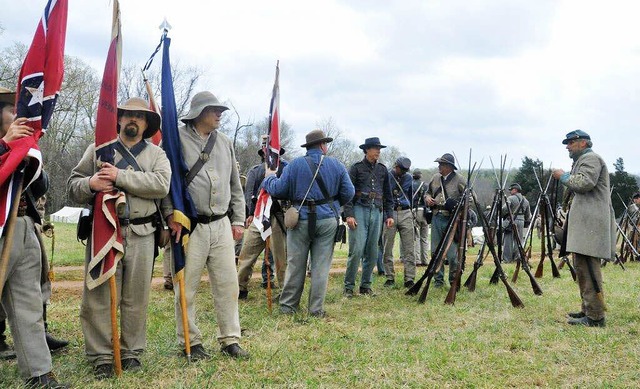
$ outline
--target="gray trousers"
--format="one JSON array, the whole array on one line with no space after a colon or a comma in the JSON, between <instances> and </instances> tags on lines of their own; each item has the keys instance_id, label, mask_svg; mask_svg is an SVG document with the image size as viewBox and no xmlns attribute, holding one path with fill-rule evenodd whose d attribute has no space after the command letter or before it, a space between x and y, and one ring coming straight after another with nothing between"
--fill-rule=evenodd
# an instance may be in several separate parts
<instances>
[{"instance_id":1,"label":"gray trousers","mask_svg":"<svg viewBox=\"0 0 640 389\"><path fill-rule=\"evenodd\" d=\"M424 208L420 207L416 209L416 223L418 228L418 232L414 239L414 255L416 264L421 264L425 265L429 263L430 250L429 231L430 229L428 224L424 215Z\"/></svg>"},{"instance_id":2,"label":"gray trousers","mask_svg":"<svg viewBox=\"0 0 640 389\"><path fill-rule=\"evenodd\" d=\"M51 357L45 339L44 323L42 317L43 309L41 287L40 283L42 266L40 248L32 219L28 217L18 217L16 221L15 230L1 301L6 313L13 338L20 373L25 379L42 375L52 371ZM4 236L0 241L0 248L4 246Z\"/></svg>"},{"instance_id":3,"label":"gray trousers","mask_svg":"<svg viewBox=\"0 0 640 389\"><path fill-rule=\"evenodd\" d=\"M520 256L519 250L514 235L513 231L510 230L509 232L505 232L503 236L503 262L509 262L519 260ZM522 219L516 218L515 223L516 228L519 237L523 245L522 239L524 239L524 220Z\"/></svg>"},{"instance_id":4,"label":"gray trousers","mask_svg":"<svg viewBox=\"0 0 640 389\"><path fill-rule=\"evenodd\" d=\"M251 223L244 237L242 248L239 256L238 281L240 290L246 291L253 271L253 268L260 254L265 249L266 243L262 238L255 224ZM272 214L271 218L272 234L270 238L270 250L274 259L278 284L281 288L284 283L286 269L287 265L286 254L286 237L275 217Z\"/></svg>"},{"instance_id":5,"label":"gray trousers","mask_svg":"<svg viewBox=\"0 0 640 389\"><path fill-rule=\"evenodd\" d=\"M416 263L414 255L414 239L415 235L414 224L411 210L406 210L394 211L394 224L391 228L384 225L383 230L383 260L386 276L388 280L394 280L395 276L395 272L393 262L393 250L396 232L400 234L400 256L404 262L404 281L414 281L416 272Z\"/></svg>"},{"instance_id":6,"label":"gray trousers","mask_svg":"<svg viewBox=\"0 0 640 389\"><path fill-rule=\"evenodd\" d=\"M293 313L298 311L301 297L304 287L308 259L310 260L311 282L309 294L308 310L310 314L320 314L324 312L323 306L326 294L329 274L333 257L335 235L337 227L337 221L333 218L317 220L316 229L313 240L309 239L308 220L300 220L294 229L289 229L287 235L287 256L288 264L283 288L279 302L282 313Z\"/></svg>"},{"instance_id":7,"label":"gray trousers","mask_svg":"<svg viewBox=\"0 0 640 389\"><path fill-rule=\"evenodd\" d=\"M121 359L138 358L146 346L146 322L153 263L154 241L154 235L139 236L132 232L130 228L122 228L124 240L125 256L118 262L115 275L117 295L117 302L120 312L120 337ZM91 290L84 286L80 314L80 319L84 336L86 354L89 362L96 366L108 363L113 363L113 358L110 300L110 286L108 281ZM90 241L87 245L87 255L91 255L91 246Z\"/></svg>"},{"instance_id":8,"label":"gray trousers","mask_svg":"<svg viewBox=\"0 0 640 389\"><path fill-rule=\"evenodd\" d=\"M219 220L206 224L199 223L191 233L186 253L184 273L185 285L185 292L190 341L191 346L202 344L202 335L196 324L196 317L195 296L200 283L203 270L206 267L208 273L218 327L217 334L217 341L224 347L238 342L241 336L238 306L238 295L239 291L235 261L234 241L232 235L231 226L229 218L225 217ZM185 344L180 303L180 289L174 286L175 297L176 334L179 343L183 348Z\"/></svg>"},{"instance_id":9,"label":"gray trousers","mask_svg":"<svg viewBox=\"0 0 640 389\"><path fill-rule=\"evenodd\" d=\"M590 319L599 320L605 317L605 306L603 300L598 299L595 291L594 284L589 271L589 262L590 264L596 281L602 294L604 295L602 274L600 266L600 259L593 257L580 254L574 253L573 258L574 265L576 272L578 284L582 301L582 310Z\"/></svg>"}]
</instances>

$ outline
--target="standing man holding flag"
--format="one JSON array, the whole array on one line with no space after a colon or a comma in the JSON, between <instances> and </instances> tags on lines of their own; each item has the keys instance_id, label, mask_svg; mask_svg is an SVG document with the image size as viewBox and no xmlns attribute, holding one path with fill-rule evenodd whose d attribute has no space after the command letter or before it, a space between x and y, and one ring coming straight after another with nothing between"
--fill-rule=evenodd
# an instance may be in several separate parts
<instances>
[{"instance_id":1,"label":"standing man holding flag","mask_svg":"<svg viewBox=\"0 0 640 389\"><path fill-rule=\"evenodd\" d=\"M95 145L90 145L77 166L73 169L69 182L69 195L77 203L91 203L95 193L117 189L125 195L125 200L117 210L120 232L123 237L124 256L117 262L115 274L120 296L122 364L123 369L138 369L141 365L139 357L146 345L146 312L148 304L155 248L154 235L156 228L156 206L153 199L163 199L168 192L171 173L169 162L163 150L147 141L160 127L160 116L147 108L149 103L140 98L132 98L118 108L118 139L114 146L116 152L114 165L104 162L96 172ZM108 286L100 281L99 279L87 279L83 295L80 315L85 341L86 352L90 362L94 364L96 379L109 378L113 372L111 349L111 329L108 321L110 292Z\"/></svg>"},{"instance_id":2,"label":"standing man holding flag","mask_svg":"<svg viewBox=\"0 0 640 389\"><path fill-rule=\"evenodd\" d=\"M238 345L241 335L238 306L239 289L235 264L234 241L240 238L244 232L245 204L232 142L226 135L218 131L222 114L228 107L223 104L210 92L204 91L196 94L191 101L189 113L181 119L185 124L178 129L182 164L190 170L175 171L173 175L186 176L183 182L171 186L170 196L163 201L162 210L176 243L180 241L184 226L174 213L173 192L187 190L197 212L196 225L191 231L188 245L185 251L184 276L187 311L187 324L191 346L190 350L184 350L186 356L191 355L192 360L206 359L210 357L204 348L202 335L196 324L195 299L203 269L207 268L218 323L218 340L222 352L235 358L248 358L250 354ZM182 294L178 289L175 295L175 308L178 343L186 347L180 301ZM166 132L163 142L167 142Z\"/></svg>"},{"instance_id":3,"label":"standing man holding flag","mask_svg":"<svg viewBox=\"0 0 640 389\"><path fill-rule=\"evenodd\" d=\"M68 180L69 198L78 203L93 204L93 222L91 238L87 245L86 273L80 315L88 360L93 365L95 378L102 379L121 374L121 370L136 370L141 368L140 356L146 346L146 316L155 249L154 235L157 208L153 200L164 198L168 192L171 173L169 161L162 149L146 141L159 130L161 120L158 114L150 110L148 102L140 98L132 98L116 109L121 47L119 2L113 1L112 39L105 66L96 121L95 143L89 146ZM118 335L117 318L118 306L120 310L121 336Z\"/></svg>"},{"instance_id":4,"label":"standing man holding flag","mask_svg":"<svg viewBox=\"0 0 640 389\"><path fill-rule=\"evenodd\" d=\"M43 318L42 294L40 284L42 268L40 246L33 223L41 220L30 196L37 198L43 195L48 188L48 179L41 167L42 158L36 143L45 131L52 115L62 82L64 70L64 52L68 4L66 0L55 1L50 0L45 8L19 75L18 96L6 93L0 105L2 115L0 122L0 234L4 234L0 242L0 300L6 312L14 342L19 369L28 387L64 388L69 386L58 383L52 372L51 356L47 348Z\"/></svg>"}]
</instances>

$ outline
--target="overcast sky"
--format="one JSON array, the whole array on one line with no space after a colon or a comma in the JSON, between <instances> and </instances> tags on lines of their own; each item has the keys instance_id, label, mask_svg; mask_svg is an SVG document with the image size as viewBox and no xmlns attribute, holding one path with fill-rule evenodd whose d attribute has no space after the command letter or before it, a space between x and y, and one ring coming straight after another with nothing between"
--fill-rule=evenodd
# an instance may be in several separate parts
<instances>
[{"instance_id":1,"label":"overcast sky","mask_svg":"<svg viewBox=\"0 0 640 389\"><path fill-rule=\"evenodd\" d=\"M330 117L358 145L367 137L379 136L384 144L396 146L420 168L435 167L434 158L454 150L465 167L470 147L476 160L491 156L495 163L503 153L518 167L523 156L538 158L548 165L569 169L572 164L561 142L567 132L580 128L591 134L595 150L604 157L611 172L616 158L623 157L627 172L640 173L636 128L640 117L639 83L640 79L640 1L455 0L443 1L417 0L387 1L365 0L307 2L283 0L210 2L202 0L121 0L123 47L123 62L143 65L161 37L158 27L166 16L172 27L172 60L201 67L205 76L199 86L234 104L243 119L262 118L267 115L276 61L280 59L281 115L292 127L300 144L316 123ZM82 58L102 73L110 36L111 2L106 0L70 0L66 54ZM46 0L1 0L0 23L4 28L0 48L17 41L29 44Z\"/></svg>"}]
</instances>

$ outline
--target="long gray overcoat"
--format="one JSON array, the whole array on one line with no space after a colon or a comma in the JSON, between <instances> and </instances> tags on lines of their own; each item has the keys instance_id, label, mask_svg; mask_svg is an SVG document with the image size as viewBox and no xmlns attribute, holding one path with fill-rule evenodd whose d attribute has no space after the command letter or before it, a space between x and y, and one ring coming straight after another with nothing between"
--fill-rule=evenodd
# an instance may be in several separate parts
<instances>
[{"instance_id":1,"label":"long gray overcoat","mask_svg":"<svg viewBox=\"0 0 640 389\"><path fill-rule=\"evenodd\" d=\"M616 232L613 208L611 204L609 174L604 160L597 154L588 149L575 160L568 181L563 182L575 195L572 201L569 212L567 238L567 252L571 252L604 259L612 259L615 254L615 242Z\"/></svg>"}]
</instances>

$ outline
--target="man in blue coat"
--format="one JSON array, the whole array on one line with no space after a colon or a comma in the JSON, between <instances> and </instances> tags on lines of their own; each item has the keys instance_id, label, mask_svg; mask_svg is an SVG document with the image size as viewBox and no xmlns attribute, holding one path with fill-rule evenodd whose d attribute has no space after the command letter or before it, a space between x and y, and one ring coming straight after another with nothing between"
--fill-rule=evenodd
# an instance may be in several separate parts
<instances>
[{"instance_id":1,"label":"man in blue coat","mask_svg":"<svg viewBox=\"0 0 640 389\"><path fill-rule=\"evenodd\" d=\"M306 143L300 146L307 149L306 156L295 158L284 170L278 179L273 170L267 170L263 186L268 193L277 198L290 200L299 213L299 219L296 225L287 231L287 266L284 283L279 302L282 313L292 314L298 311L305 280L308 259L310 260L311 280L308 308L310 316L325 317L325 311L323 306L327 288L328 277L333 255L335 237L338 224L340 206L345 204L353 198L355 191L344 165L335 158L326 156L328 145L333 139L320 130L314 130L306 135Z\"/></svg>"}]
</instances>

